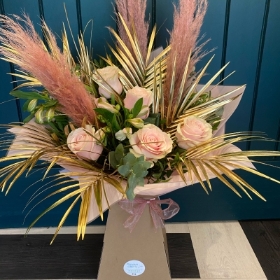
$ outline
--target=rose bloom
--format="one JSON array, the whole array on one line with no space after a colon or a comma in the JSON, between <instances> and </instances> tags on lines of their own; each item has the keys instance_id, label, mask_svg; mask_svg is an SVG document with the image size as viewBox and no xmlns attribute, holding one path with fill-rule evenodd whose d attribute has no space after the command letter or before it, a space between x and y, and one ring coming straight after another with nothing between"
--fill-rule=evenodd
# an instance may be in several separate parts
<instances>
[{"instance_id":1,"label":"rose bloom","mask_svg":"<svg viewBox=\"0 0 280 280\"><path fill-rule=\"evenodd\" d=\"M212 126L203 119L200 118L195 116L190 116L185 118L183 124L179 124L177 127L176 137L177 139L178 146L184 149L187 149L195 146L205 141L209 140L212 136Z\"/></svg>"},{"instance_id":2,"label":"rose bloom","mask_svg":"<svg viewBox=\"0 0 280 280\"><path fill-rule=\"evenodd\" d=\"M99 87L98 90L100 95L108 99L111 98L112 92L113 94L112 90L110 90L109 86L114 89L114 91L118 93L119 94L121 94L123 89L122 85L119 79L119 69L115 66L107 66L107 67L96 70L99 75L94 74L99 81ZM106 89L101 86L100 85L102 85L106 87ZM99 77L101 75L102 79Z\"/></svg>"},{"instance_id":3,"label":"rose bloom","mask_svg":"<svg viewBox=\"0 0 280 280\"><path fill-rule=\"evenodd\" d=\"M170 137L170 135L164 132L156 126L152 124L146 124L143 128L138 130L138 131L131 135L129 141L132 147L132 151L131 152L138 156L144 155L146 160L155 160L163 158L172 151L172 146L173 142Z\"/></svg>"},{"instance_id":4,"label":"rose bloom","mask_svg":"<svg viewBox=\"0 0 280 280\"><path fill-rule=\"evenodd\" d=\"M83 159L94 160L94 161L98 159L101 154L103 150L103 146L98 143L99 138L102 134L98 132L100 131L95 132L95 128L90 125L86 125L86 128L79 128L74 130L68 135L67 140L67 144L70 150L78 157ZM85 132L88 131L89 133ZM94 137L90 136L93 135Z\"/></svg>"},{"instance_id":5,"label":"rose bloom","mask_svg":"<svg viewBox=\"0 0 280 280\"><path fill-rule=\"evenodd\" d=\"M124 107L131 110L134 106L137 101L141 98L143 98L143 107L141 111L137 117L142 118L140 119L145 119L148 117L149 113L149 107L153 102L153 100L154 96L152 91L137 86L127 91L126 96L124 100Z\"/></svg>"}]
</instances>

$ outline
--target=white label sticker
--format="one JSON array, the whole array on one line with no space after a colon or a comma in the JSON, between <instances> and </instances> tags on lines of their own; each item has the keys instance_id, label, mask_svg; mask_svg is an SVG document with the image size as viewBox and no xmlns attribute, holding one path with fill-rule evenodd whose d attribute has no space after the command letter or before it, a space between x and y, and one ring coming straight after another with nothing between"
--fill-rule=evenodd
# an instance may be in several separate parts
<instances>
[{"instance_id":1,"label":"white label sticker","mask_svg":"<svg viewBox=\"0 0 280 280\"><path fill-rule=\"evenodd\" d=\"M140 261L136 260L131 260L125 263L123 268L125 273L131 276L138 276L144 273L145 269L145 265Z\"/></svg>"}]
</instances>

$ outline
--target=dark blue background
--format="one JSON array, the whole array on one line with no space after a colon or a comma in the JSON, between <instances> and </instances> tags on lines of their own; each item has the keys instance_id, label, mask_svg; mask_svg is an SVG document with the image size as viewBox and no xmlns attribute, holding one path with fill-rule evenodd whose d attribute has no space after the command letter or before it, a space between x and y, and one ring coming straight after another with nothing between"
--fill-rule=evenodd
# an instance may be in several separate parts
<instances>
[{"instance_id":1,"label":"dark blue background","mask_svg":"<svg viewBox=\"0 0 280 280\"><path fill-rule=\"evenodd\" d=\"M211 40L206 47L209 51L215 47L215 58L208 70L209 75L214 74L221 66L230 61L230 65L225 72L225 76L235 69L236 73L223 83L227 85L234 85L247 84L245 94L238 109L228 123L226 131L265 131L269 137L279 140L280 66L280 38L279 34L280 26L280 20L279 16L280 0L209 0L209 8L201 31ZM271 182L240 171L239 173L267 198L267 202L263 202L255 197L252 202L246 197L241 199L236 196L225 186L217 180L213 181L213 191L208 197L199 185L190 186L167 195L179 203L181 208L179 214L171 221L216 220L245 219L269 219L280 218L280 185ZM84 28L89 20L93 19L93 36L92 45L95 54L105 54L107 42L113 42L106 26L116 26L114 19L113 6L110 0L67 0L66 7L74 35ZM60 37L62 28L62 22L67 23L63 6L64 0L0 0L0 12L7 14L19 14L23 12L28 13L40 33L40 17L44 18L52 30ZM22 211L29 197L42 183L21 194L33 182L40 179L40 174L36 172L34 176L26 178L22 177L11 191L7 197L0 195L0 228L27 226L51 201L35 208L28 217L26 223L22 224L24 215ZM168 31L172 26L172 12L173 8L171 0L148 0L148 13L159 28L156 46L165 45L168 37ZM7 94L12 90L11 77L5 73L13 71L13 67L4 61L0 61L0 102L6 101L12 98ZM5 123L22 120L22 115L17 102L13 101L0 105L0 123ZM36 225L40 226L55 226L61 217L68 203L53 210ZM250 146L243 144L241 148L266 149L279 149L278 143L268 142L264 143L254 143ZM261 166L259 170L280 179L279 170ZM72 225L77 224L77 217L78 207L76 207L65 224ZM198 68L202 67L210 56L210 54L198 64ZM280 166L278 161L271 158L266 162ZM86 41L89 45L90 32L86 32Z\"/></svg>"}]
</instances>

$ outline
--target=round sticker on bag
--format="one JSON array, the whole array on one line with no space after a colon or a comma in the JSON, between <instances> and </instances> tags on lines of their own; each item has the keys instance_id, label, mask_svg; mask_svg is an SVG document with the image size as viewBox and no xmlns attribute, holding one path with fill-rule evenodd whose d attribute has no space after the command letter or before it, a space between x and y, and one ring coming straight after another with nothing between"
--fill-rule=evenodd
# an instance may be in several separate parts
<instances>
[{"instance_id":1,"label":"round sticker on bag","mask_svg":"<svg viewBox=\"0 0 280 280\"><path fill-rule=\"evenodd\" d=\"M144 273L145 269L145 265L140 261L136 260L131 260L125 263L123 268L125 273L128 275L133 276L138 276Z\"/></svg>"}]
</instances>

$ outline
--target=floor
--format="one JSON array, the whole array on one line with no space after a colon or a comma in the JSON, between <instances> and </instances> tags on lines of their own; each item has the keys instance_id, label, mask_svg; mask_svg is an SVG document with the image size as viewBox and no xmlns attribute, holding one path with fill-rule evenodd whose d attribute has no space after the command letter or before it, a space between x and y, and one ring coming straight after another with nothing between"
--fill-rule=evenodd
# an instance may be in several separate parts
<instances>
[{"instance_id":1,"label":"floor","mask_svg":"<svg viewBox=\"0 0 280 280\"><path fill-rule=\"evenodd\" d=\"M229 222L191 223L185 224L166 224L166 228L170 245L171 263L171 272L175 279L187 280L194 279L216 280L221 279L242 280L240 279L269 280L280 280L280 221L247 221L241 222L233 221ZM33 229L28 239L23 239L24 229L0 230L0 279L95 279L92 266L94 252L101 252L103 236L105 227L101 226L88 227L89 238L82 242L74 242L75 227L63 228L57 241L52 246L48 245L54 229ZM71 264L68 273L61 274L63 263ZM84 271L76 277L71 277L71 271ZM82 261L85 265L82 270L80 266ZM71 256L76 259L72 264ZM43 266L48 267L45 272ZM182 278L184 274L189 277ZM24 271L29 273L28 277ZM34 273L30 274L31 269Z\"/></svg>"}]
</instances>

